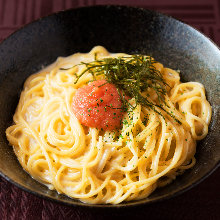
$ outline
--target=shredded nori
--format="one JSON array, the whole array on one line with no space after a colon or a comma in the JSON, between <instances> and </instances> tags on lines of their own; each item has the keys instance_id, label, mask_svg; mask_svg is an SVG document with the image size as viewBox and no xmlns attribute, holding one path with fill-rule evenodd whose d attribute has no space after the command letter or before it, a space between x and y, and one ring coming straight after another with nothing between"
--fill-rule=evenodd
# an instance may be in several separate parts
<instances>
[{"instance_id":1,"label":"shredded nori","mask_svg":"<svg viewBox=\"0 0 220 220\"><path fill-rule=\"evenodd\" d=\"M161 112L154 107L157 107L164 111L173 118L180 124L182 123L170 112L163 108L164 105L170 108L165 100L165 96L167 92L165 86L168 86L164 80L162 75L160 71L155 68L154 63L157 63L151 56L139 55L133 55L124 57L97 59L94 61L86 63L87 62L82 62L78 65L85 65L86 69L79 75L76 75L77 78L75 82L76 84L80 78L84 73L88 72L92 74L93 80L97 80L97 76L104 75L107 83L111 83L115 85L121 98L123 111L128 111L128 108L134 109L138 104L140 104L151 109L160 115L164 117ZM152 88L157 94L159 103L157 104L153 103L149 98L143 96L141 92L147 91L148 88ZM128 101L127 97L135 98L136 105L132 106Z\"/></svg>"}]
</instances>

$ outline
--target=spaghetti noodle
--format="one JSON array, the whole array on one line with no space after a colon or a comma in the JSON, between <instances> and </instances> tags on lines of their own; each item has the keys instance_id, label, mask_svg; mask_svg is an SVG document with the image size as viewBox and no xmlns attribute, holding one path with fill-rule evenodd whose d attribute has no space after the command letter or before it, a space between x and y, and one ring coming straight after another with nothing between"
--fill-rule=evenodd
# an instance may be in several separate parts
<instances>
[{"instance_id":1,"label":"spaghetti noodle","mask_svg":"<svg viewBox=\"0 0 220 220\"><path fill-rule=\"evenodd\" d=\"M95 56L97 60L104 58L130 56L123 54L110 54L104 47L96 46L87 54L78 53L66 58L58 58L56 62L38 73L30 76L26 81L13 119L15 123L6 130L6 136L23 168L35 179L52 189L87 203L107 203L116 204L126 201L146 198L158 187L162 187L174 180L177 175L194 166L196 161L194 157L196 150L196 140L202 140L207 134L211 116L211 107L206 98L203 85L196 82L181 83L179 73L171 69L163 67L161 63L154 63L154 67L161 73L166 84L167 93L164 97L166 104L163 112L156 105L155 109L163 113L163 115L159 114L152 109L135 103L135 98L128 99L130 106L137 106L124 113L122 120L122 127L117 130L104 130L82 125L72 110L72 100L78 89L88 84L93 78L91 72L87 71L81 74L86 69L85 65L76 65L93 61ZM142 94L148 95L148 99L156 104L158 97L154 90L149 89ZM166 112L172 112L175 118L169 116ZM103 79L103 75L99 75L98 79ZM181 123L176 123L176 119Z\"/></svg>"}]
</instances>

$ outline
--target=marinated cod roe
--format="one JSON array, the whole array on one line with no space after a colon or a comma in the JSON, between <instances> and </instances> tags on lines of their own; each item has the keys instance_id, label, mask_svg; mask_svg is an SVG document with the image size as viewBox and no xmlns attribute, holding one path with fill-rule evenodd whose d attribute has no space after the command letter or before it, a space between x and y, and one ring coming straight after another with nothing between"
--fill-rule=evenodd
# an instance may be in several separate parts
<instances>
[{"instance_id":1,"label":"marinated cod roe","mask_svg":"<svg viewBox=\"0 0 220 220\"><path fill-rule=\"evenodd\" d=\"M108 130L113 130L120 127L121 122L123 114L122 107L122 103L120 97L116 88L114 85L109 83L105 80L99 80L92 82L87 85L83 87L78 89L73 99L72 104L72 108L73 112L79 121L84 125L91 127L95 127L99 129Z\"/></svg>"}]
</instances>

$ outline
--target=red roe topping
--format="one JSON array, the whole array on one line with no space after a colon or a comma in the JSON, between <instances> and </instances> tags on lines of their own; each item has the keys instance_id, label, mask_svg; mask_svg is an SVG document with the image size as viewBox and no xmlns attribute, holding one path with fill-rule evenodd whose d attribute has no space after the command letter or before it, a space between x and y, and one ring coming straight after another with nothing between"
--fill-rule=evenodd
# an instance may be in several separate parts
<instances>
[{"instance_id":1,"label":"red roe topping","mask_svg":"<svg viewBox=\"0 0 220 220\"><path fill-rule=\"evenodd\" d=\"M120 127L121 120L123 116L122 105L122 101L121 103L120 97L116 88L114 85L109 83L105 80L98 80L93 82L92 82L87 85L83 87L78 89L72 101L72 108L73 112L79 121L84 125L91 127L95 127L99 129L108 130L112 130L116 129Z\"/></svg>"}]
</instances>

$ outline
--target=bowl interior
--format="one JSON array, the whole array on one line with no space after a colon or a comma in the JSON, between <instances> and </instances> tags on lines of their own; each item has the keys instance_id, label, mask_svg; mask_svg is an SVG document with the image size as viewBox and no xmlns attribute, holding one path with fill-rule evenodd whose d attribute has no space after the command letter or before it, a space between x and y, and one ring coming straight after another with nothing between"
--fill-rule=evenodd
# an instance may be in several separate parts
<instances>
[{"instance_id":1,"label":"bowl interior","mask_svg":"<svg viewBox=\"0 0 220 220\"><path fill-rule=\"evenodd\" d=\"M68 204L76 205L95 206L83 204L77 200L71 199L48 189L31 178L28 174L23 171L5 137L5 130L12 122L12 118L25 80L29 75L34 73L39 70L44 66L54 62L58 56L67 56L77 52L88 52L93 47L97 45L101 45L107 48L111 52L139 53L151 55L165 66L181 71L181 81L196 81L200 82L205 86L208 99L212 106L213 114L209 132L206 138L198 143L196 156L197 162L195 166L180 176L171 184L163 188L157 190L148 198L138 201L134 201L117 205L117 207L136 205L155 201L175 195L189 188L197 183L201 180L218 166L220 158L220 141L219 137L220 115L219 107L220 99L220 52L216 46L208 39L203 35L191 27L165 15L155 12L136 8L112 6L98 6L65 11L54 14L39 20L28 25L16 32L0 44L0 101L1 105L0 124L0 172L5 178L26 190L42 196L48 198ZM110 205L102 205L102 207L113 207Z\"/></svg>"}]
</instances>

